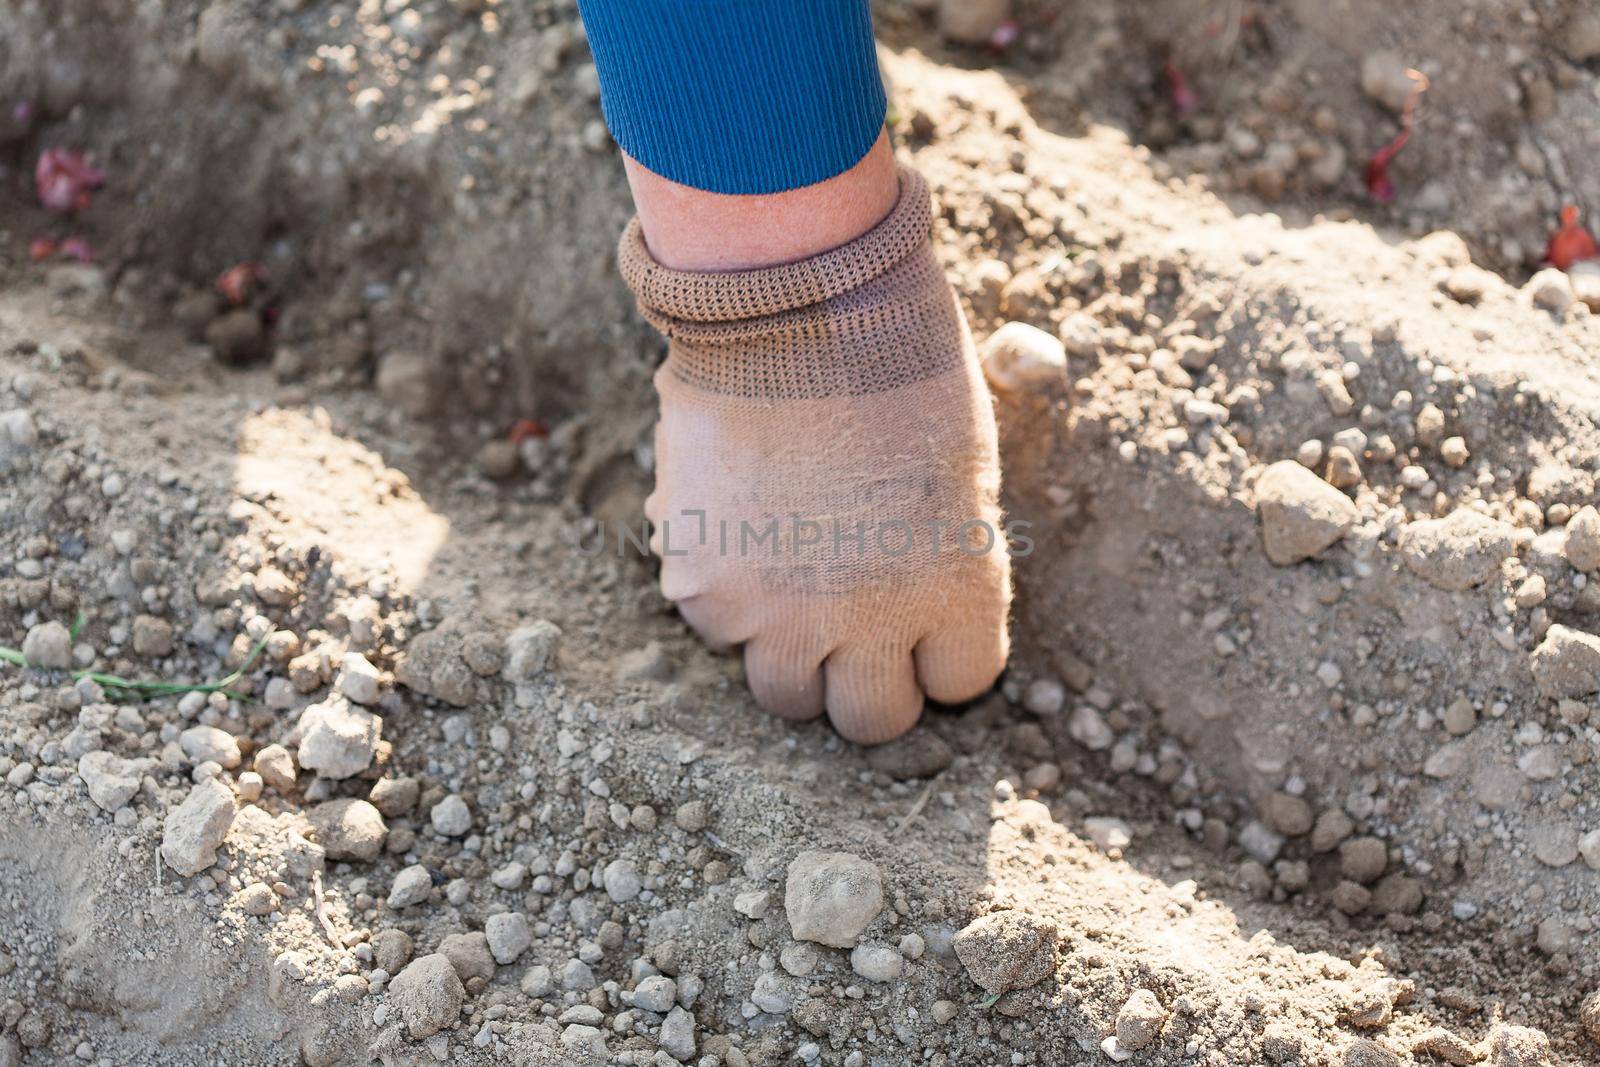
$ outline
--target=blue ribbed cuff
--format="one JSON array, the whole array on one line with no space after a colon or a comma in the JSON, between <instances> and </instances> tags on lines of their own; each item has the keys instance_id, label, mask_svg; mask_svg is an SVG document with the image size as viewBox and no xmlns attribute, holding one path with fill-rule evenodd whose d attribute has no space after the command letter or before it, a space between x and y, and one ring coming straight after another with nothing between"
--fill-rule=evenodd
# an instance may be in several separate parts
<instances>
[{"instance_id":1,"label":"blue ribbed cuff","mask_svg":"<svg viewBox=\"0 0 1600 1067\"><path fill-rule=\"evenodd\" d=\"M839 175L860 161L878 138L886 116L886 98L878 69L868 0L578 0L600 81L604 114L614 139L629 155L655 173L697 189L730 194L765 194L806 186Z\"/></svg>"}]
</instances>

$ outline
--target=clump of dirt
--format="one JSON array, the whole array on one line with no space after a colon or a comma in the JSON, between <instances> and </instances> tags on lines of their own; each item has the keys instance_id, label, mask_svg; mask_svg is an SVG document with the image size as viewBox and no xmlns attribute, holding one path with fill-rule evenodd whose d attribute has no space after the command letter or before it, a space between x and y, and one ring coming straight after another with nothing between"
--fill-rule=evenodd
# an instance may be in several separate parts
<instances>
[{"instance_id":1,"label":"clump of dirt","mask_svg":"<svg viewBox=\"0 0 1600 1067\"><path fill-rule=\"evenodd\" d=\"M649 474L650 370L659 348L633 319L608 257L627 204L571 5L284 3L14 6L0 12L6 217L0 261L0 1063L770 1063L1529 1064L1594 1061L1600 964L1586 947L1600 913L1600 635L1598 306L1581 271L1531 273L1545 228L1589 178L1503 170L1503 146L1588 137L1579 99L1595 79L1571 45L1579 10L1486 4L1471 15L1520 58L1470 63L1469 35L1404 10L1263 5L1070 5L1055 21L1023 4L999 54L939 42L936 11L879 5L898 149L936 188L936 241L992 360L1012 517L1030 522L1035 550L1018 564L1017 651L999 691L873 751L756 712L731 661L702 650L655 592L648 562L593 537L599 522L635 516ZM1364 200L1360 157L1393 135L1358 48L1405 44L1432 84L1388 207ZM33 163L44 148L77 150L105 182L39 205ZM1440 120L1493 116L1512 141L1445 139ZM27 257L35 237L86 239L94 261ZM1520 114L1541 72L1551 77L1551 114ZM1192 114L1169 114L1174 71L1197 95ZM1522 103L1481 91L1497 76L1524 87Z\"/></svg>"}]
</instances>

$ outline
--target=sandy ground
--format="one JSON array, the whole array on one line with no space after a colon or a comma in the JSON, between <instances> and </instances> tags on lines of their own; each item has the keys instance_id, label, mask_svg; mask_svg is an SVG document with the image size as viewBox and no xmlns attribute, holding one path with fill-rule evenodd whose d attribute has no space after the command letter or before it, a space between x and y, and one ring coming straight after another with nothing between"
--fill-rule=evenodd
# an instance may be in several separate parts
<instances>
[{"instance_id":1,"label":"sandy ground","mask_svg":"<svg viewBox=\"0 0 1600 1067\"><path fill-rule=\"evenodd\" d=\"M566 4L169 4L109 9L85 2L0 8L0 502L0 641L33 665L0 664L0 1064L212 1064L1076 1064L1600 1063L1599 591L1600 321L1589 275L1539 272L1560 205L1600 202L1575 154L1595 135L1595 32L1578 6L1478 4L1460 19L1360 4L1022 5L1007 49L956 46L917 5L878 6L898 151L936 190L936 242L971 315L987 355L1001 419L1009 514L1036 524L1039 548L1020 565L1013 664L995 693L967 708L933 709L907 740L869 751L759 714L732 660L705 652L661 599L636 552L588 552L602 521L634 518L649 482L650 372L661 353L613 278L609 246L628 208L573 11ZM1367 198L1361 168L1395 131L1394 60L1432 79L1414 141L1396 158L1394 202ZM45 147L82 147L107 176L89 204L55 215L37 206L33 163ZM95 262L29 261L29 240L87 236ZM224 688L140 697L114 678ZM256 263L234 301L212 279L240 262Z\"/></svg>"}]
</instances>

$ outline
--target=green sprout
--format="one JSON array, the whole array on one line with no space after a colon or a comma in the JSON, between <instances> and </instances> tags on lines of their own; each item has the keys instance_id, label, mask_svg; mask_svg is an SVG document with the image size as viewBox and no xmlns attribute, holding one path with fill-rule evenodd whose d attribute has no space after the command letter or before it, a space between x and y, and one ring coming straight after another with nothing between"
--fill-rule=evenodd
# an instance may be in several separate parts
<instances>
[{"instance_id":1,"label":"green sprout","mask_svg":"<svg viewBox=\"0 0 1600 1067\"><path fill-rule=\"evenodd\" d=\"M257 641L242 666L215 682L192 684L126 678L93 670L83 669L71 671L70 678L91 680L116 697L122 696L140 699L165 695L220 692L232 699L247 699L246 694L239 693L228 688L250 670L264 648L268 636L264 636ZM8 662L25 669L31 666L19 649L0 645L0 661ZM80 613L69 630L75 639L86 618Z\"/></svg>"}]
</instances>

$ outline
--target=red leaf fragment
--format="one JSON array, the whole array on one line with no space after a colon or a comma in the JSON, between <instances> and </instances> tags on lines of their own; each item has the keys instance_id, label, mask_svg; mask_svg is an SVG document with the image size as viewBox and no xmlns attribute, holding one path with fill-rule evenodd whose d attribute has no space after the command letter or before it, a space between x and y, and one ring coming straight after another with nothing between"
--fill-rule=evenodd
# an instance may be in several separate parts
<instances>
[{"instance_id":1,"label":"red leaf fragment","mask_svg":"<svg viewBox=\"0 0 1600 1067\"><path fill-rule=\"evenodd\" d=\"M75 235L66 238L61 241L58 250L61 255L85 264L94 260L94 251L87 237Z\"/></svg>"},{"instance_id":2,"label":"red leaf fragment","mask_svg":"<svg viewBox=\"0 0 1600 1067\"><path fill-rule=\"evenodd\" d=\"M1173 61L1169 60L1164 64L1163 72L1167 81L1172 108L1178 118L1183 119L1193 114L1198 104L1197 96Z\"/></svg>"},{"instance_id":3,"label":"red leaf fragment","mask_svg":"<svg viewBox=\"0 0 1600 1067\"><path fill-rule=\"evenodd\" d=\"M56 253L58 246L56 241L47 237L36 237L29 241L28 250L30 261L37 263L49 258Z\"/></svg>"},{"instance_id":4,"label":"red leaf fragment","mask_svg":"<svg viewBox=\"0 0 1600 1067\"><path fill-rule=\"evenodd\" d=\"M36 189L40 202L46 209L61 213L86 210L92 199L92 190L104 185L106 174L90 165L82 150L59 148L48 148L39 156L35 171Z\"/></svg>"},{"instance_id":5,"label":"red leaf fragment","mask_svg":"<svg viewBox=\"0 0 1600 1067\"><path fill-rule=\"evenodd\" d=\"M1576 205L1568 204L1563 207L1560 216L1560 225L1548 242L1546 260L1556 267L1565 271L1578 261L1600 257L1600 247L1595 238L1579 221L1580 214Z\"/></svg>"},{"instance_id":6,"label":"red leaf fragment","mask_svg":"<svg viewBox=\"0 0 1600 1067\"><path fill-rule=\"evenodd\" d=\"M1397 192L1389 173L1389 164L1410 139L1413 130L1415 109L1423 93L1427 91L1429 84L1427 77L1419 71L1409 68L1405 73L1413 84L1410 92L1403 106L1400 118L1400 131L1373 155L1366 168L1365 179L1368 192L1373 198L1385 202L1393 200Z\"/></svg>"},{"instance_id":7,"label":"red leaf fragment","mask_svg":"<svg viewBox=\"0 0 1600 1067\"><path fill-rule=\"evenodd\" d=\"M264 269L255 261L244 261L223 271L215 280L215 288L235 307L243 306L248 300L252 289L266 278Z\"/></svg>"},{"instance_id":8,"label":"red leaf fragment","mask_svg":"<svg viewBox=\"0 0 1600 1067\"><path fill-rule=\"evenodd\" d=\"M538 421L529 419L519 419L511 428L508 435L511 442L515 445L519 445L525 440L532 438L540 438L548 436L549 429Z\"/></svg>"}]
</instances>

